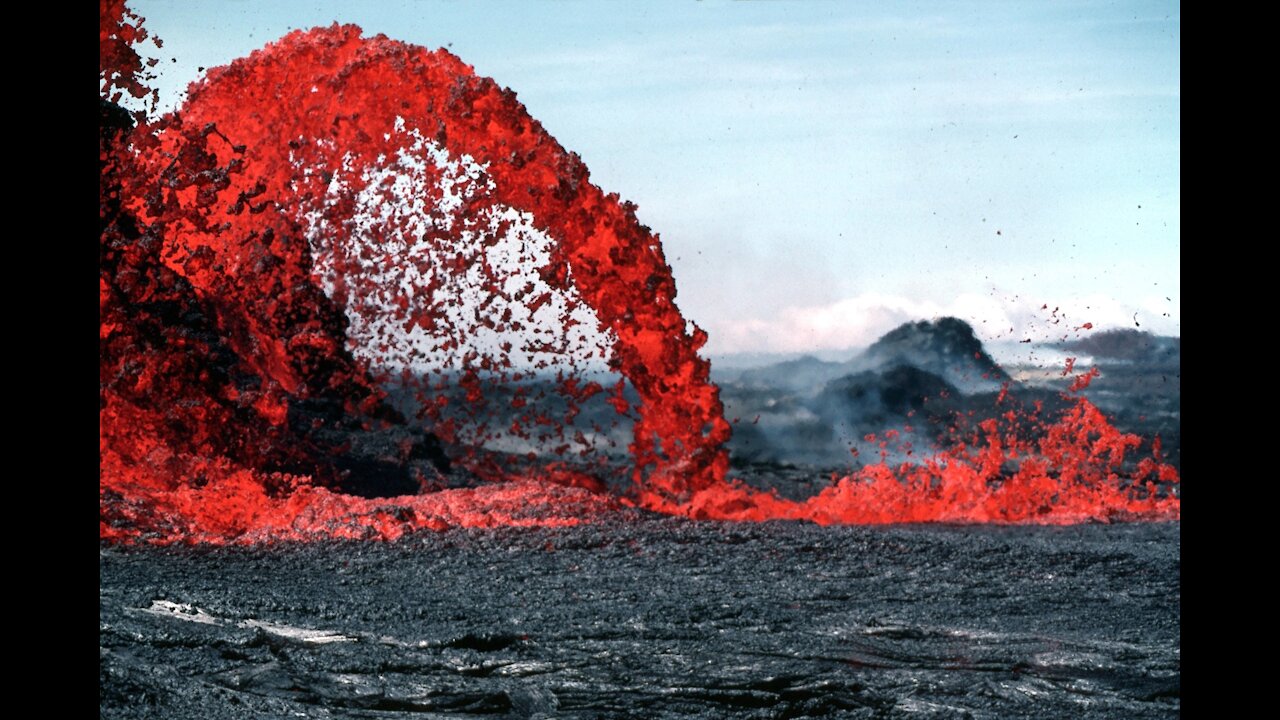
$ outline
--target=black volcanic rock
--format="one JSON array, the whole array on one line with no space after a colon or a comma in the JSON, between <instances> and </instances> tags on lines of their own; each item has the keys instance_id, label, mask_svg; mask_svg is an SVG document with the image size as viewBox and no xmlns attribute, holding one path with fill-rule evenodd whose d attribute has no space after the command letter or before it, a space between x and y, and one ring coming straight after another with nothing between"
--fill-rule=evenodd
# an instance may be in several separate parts
<instances>
[{"instance_id":1,"label":"black volcanic rock","mask_svg":"<svg viewBox=\"0 0 1280 720\"><path fill-rule=\"evenodd\" d=\"M939 375L908 365L897 365L885 370L867 371L845 376L829 382L814 402L815 413L832 423L841 422L853 427L876 431L896 422L901 422L909 412L922 410L928 401L948 398L956 394L956 388Z\"/></svg>"},{"instance_id":2,"label":"black volcanic rock","mask_svg":"<svg viewBox=\"0 0 1280 720\"><path fill-rule=\"evenodd\" d=\"M932 373L965 392L989 390L1010 379L1006 372L991 358L969 324L955 317L944 317L931 321L920 321L903 324L883 336L852 363L857 369L866 370L896 366L909 366Z\"/></svg>"},{"instance_id":3,"label":"black volcanic rock","mask_svg":"<svg viewBox=\"0 0 1280 720\"><path fill-rule=\"evenodd\" d=\"M246 718L654 718L1068 718L1072 720L1153 720L1180 716L1181 523L1090 523L1064 527L919 525L822 527L806 522L727 523L619 512L575 527L505 527L418 533L393 542L340 541L246 547L104 547L99 562L99 716L105 720L242 720ZM753 484L793 475L826 486L822 473L763 467L738 472Z\"/></svg>"},{"instance_id":4,"label":"black volcanic rock","mask_svg":"<svg viewBox=\"0 0 1280 720\"><path fill-rule=\"evenodd\" d=\"M1161 365L1170 364L1180 364L1180 338L1159 336L1143 331L1131 329L1113 329L1088 336L1082 339L1059 344L1065 350L1089 354L1099 359Z\"/></svg>"}]
</instances>

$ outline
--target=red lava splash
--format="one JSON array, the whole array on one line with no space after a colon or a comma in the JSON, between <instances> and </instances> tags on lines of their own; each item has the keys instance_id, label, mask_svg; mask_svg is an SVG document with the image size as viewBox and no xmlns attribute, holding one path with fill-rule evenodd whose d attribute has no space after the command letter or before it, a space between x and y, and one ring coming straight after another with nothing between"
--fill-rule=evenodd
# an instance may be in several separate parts
<instances>
[{"instance_id":1,"label":"red lava splash","mask_svg":"<svg viewBox=\"0 0 1280 720\"><path fill-rule=\"evenodd\" d=\"M975 438L915 467L870 466L804 503L789 502L727 480L729 426L700 350L707 335L681 316L659 239L635 217L635 206L591 184L585 164L558 144L509 92L444 50L430 51L339 25L292 34L193 83L184 107L157 120L119 108L121 97L148 97L145 63L135 49L148 34L120 0L101 0L100 493L102 539L126 542L250 542L275 538L353 537L394 538L410 530L465 526L573 524L630 505L699 518L744 519L794 518L833 523L932 521L1071 522L1090 519L1178 517L1178 500L1152 483L1177 481L1176 472L1151 459L1123 478L1117 470L1138 439L1119 433L1083 398L1032 442L992 419ZM630 423L631 495L616 499L585 468L607 432L597 413L583 429L578 419L593 402ZM425 493L448 460L493 484ZM387 393L394 381L414 397L406 406Z\"/></svg>"},{"instance_id":2,"label":"red lava splash","mask_svg":"<svg viewBox=\"0 0 1280 720\"><path fill-rule=\"evenodd\" d=\"M685 507L663 506L659 499L649 499L649 506L698 518L759 521L770 519L810 520L822 524L874 524L920 522L1067 524L1091 521L1167 520L1180 518L1180 499L1169 488L1180 481L1176 469L1159 461L1158 438L1154 456L1141 459L1134 468L1125 468L1125 458L1137 450L1142 438L1118 431L1090 401L1078 396L1063 414L1048 422L1013 410L980 422L967 441L957 443L918 464L873 464L841 479L805 502L793 502L731 483L699 491Z\"/></svg>"}]
</instances>

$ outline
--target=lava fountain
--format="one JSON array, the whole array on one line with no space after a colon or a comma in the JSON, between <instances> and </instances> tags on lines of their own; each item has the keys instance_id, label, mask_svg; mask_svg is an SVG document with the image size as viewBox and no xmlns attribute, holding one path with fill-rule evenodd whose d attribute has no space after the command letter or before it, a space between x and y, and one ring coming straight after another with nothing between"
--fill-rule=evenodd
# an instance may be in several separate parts
<instances>
[{"instance_id":1,"label":"lava fountain","mask_svg":"<svg viewBox=\"0 0 1280 720\"><path fill-rule=\"evenodd\" d=\"M1064 523L1095 519L1178 518L1177 473L1154 456L1119 472L1140 441L1117 431L1081 396L1058 418L1035 418L1033 437L1011 429L1028 424L997 414L968 437L917 465L865 467L805 502L788 501L728 479L728 425L701 349L708 336L682 316L659 238L637 219L635 206L593 185L582 160L559 145L510 92L442 49L433 51L337 25L293 33L194 82L182 108L155 119L120 108L122 94L146 97L145 64L134 48L147 37L141 20L114 0L101 1L100 477L101 537L111 541L236 542L336 536L390 538L425 527L575 524L631 506L703 519L803 519L825 523L948 521ZM626 492L610 491L608 450L621 427L626 431ZM469 487L445 487L461 471Z\"/></svg>"}]
</instances>

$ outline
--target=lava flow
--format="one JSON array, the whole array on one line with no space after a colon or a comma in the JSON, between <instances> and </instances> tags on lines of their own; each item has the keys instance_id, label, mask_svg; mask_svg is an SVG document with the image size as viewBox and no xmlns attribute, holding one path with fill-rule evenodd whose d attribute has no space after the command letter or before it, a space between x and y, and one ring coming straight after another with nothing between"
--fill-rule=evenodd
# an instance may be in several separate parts
<instances>
[{"instance_id":1,"label":"lava flow","mask_svg":"<svg viewBox=\"0 0 1280 720\"><path fill-rule=\"evenodd\" d=\"M341 25L296 32L202 78L177 111L156 119L120 108L121 97L147 97L145 65L135 48L148 37L141 20L116 0L101 0L100 481L101 537L116 541L216 543L333 536L391 538L416 529L509 524L573 524L630 505L699 518L756 520L787 518L833 523L934 521L1023 522L1177 518L1179 499L1155 484L1177 482L1177 473L1154 458L1123 475L1118 470L1139 439L1118 432L1083 398L1029 440L1000 418L982 424L977 434L917 466L868 466L801 504L727 480L729 426L700 350L707 335L679 314L674 281L657 237L635 217L636 207L594 186L582 161L559 145L508 91L444 50L431 51ZM623 431L631 489L617 496L608 489L610 448Z\"/></svg>"}]
</instances>

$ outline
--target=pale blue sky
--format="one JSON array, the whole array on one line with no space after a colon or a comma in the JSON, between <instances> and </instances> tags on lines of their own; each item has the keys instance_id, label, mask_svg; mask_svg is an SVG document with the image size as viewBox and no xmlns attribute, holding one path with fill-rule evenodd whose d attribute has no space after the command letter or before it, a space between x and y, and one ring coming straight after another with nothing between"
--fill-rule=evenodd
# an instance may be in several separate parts
<instances>
[{"instance_id":1,"label":"pale blue sky","mask_svg":"<svg viewBox=\"0 0 1280 720\"><path fill-rule=\"evenodd\" d=\"M676 276L681 310L711 332L710 352L827 349L861 346L902 320L948 312L967 317L987 340L1061 335L1042 304L1061 307L1072 323L1133 327L1180 335L1180 8L1177 2L921 2L913 3L773 2L380 2L132 0L164 45L160 88L169 106L202 66L222 65L294 29L340 21L431 48L443 46L511 90L562 144L583 156L597 184L639 204L639 218L660 234Z\"/></svg>"}]
</instances>

